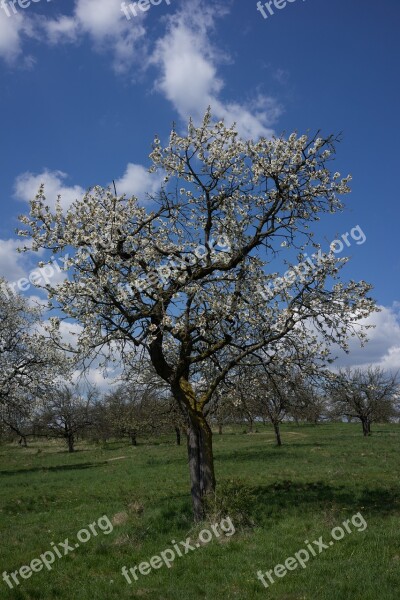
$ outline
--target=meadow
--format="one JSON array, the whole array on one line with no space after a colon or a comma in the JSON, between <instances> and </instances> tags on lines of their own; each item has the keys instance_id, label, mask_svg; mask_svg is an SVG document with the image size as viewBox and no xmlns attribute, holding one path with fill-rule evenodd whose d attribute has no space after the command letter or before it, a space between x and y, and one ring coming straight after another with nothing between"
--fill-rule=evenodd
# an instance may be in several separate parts
<instances>
[{"instance_id":1,"label":"meadow","mask_svg":"<svg viewBox=\"0 0 400 600\"><path fill-rule=\"evenodd\" d=\"M372 437L363 438L360 424L337 424L301 425L287 424L282 427L283 447L276 448L272 428L259 425L255 434L244 434L240 428L226 429L222 435L214 435L215 463L218 486L216 496L210 503L210 522L193 526L185 443L176 447L173 435L151 439L139 439L136 448L124 440L95 445L83 441L77 444L77 452L68 455L65 447L55 442L43 440L33 442L26 450L16 444L0 446L0 572L14 572L52 548L51 544L76 539L77 532L106 514L113 524L113 531L107 535L100 533L53 563L51 571L43 569L11 588L0 578L0 598L7 600L120 600L139 598L146 600L219 599L338 600L398 600L400 591L400 466L399 457L400 427L394 424L374 425ZM195 551L176 559L169 569L164 566L138 578L130 586L120 572L122 567L137 565L171 546L171 540L195 539L200 531L225 517L230 517L235 527L234 536L215 538ZM368 525L364 531L353 531L307 562L307 566L289 572L266 589L257 578L257 571L269 571L305 546L305 540L331 539L330 530L360 512Z\"/></svg>"}]
</instances>

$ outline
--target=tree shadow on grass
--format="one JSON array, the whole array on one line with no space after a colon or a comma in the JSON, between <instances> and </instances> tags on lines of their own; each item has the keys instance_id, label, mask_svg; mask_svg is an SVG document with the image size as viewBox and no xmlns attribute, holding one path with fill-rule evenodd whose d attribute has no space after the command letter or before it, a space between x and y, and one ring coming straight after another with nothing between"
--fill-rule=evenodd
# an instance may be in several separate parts
<instances>
[{"instance_id":1,"label":"tree shadow on grass","mask_svg":"<svg viewBox=\"0 0 400 600\"><path fill-rule=\"evenodd\" d=\"M72 465L64 465L45 467L35 467L28 469L10 470L6 470L0 471L0 475L6 475L6 476L37 472L43 472L48 471L53 472L75 470L87 469L102 466L109 463L106 461L95 463L92 462L88 463L84 463Z\"/></svg>"},{"instance_id":2,"label":"tree shadow on grass","mask_svg":"<svg viewBox=\"0 0 400 600\"><path fill-rule=\"evenodd\" d=\"M228 461L236 464L239 462L255 461L261 464L271 464L271 462L277 462L286 461L291 458L299 460L299 454L292 449L292 444L284 448L269 444L267 445L261 445L258 449L253 446L248 448L241 448L237 451L226 448L217 448L215 454L215 459L216 465L220 462ZM299 443L299 447L303 446Z\"/></svg>"},{"instance_id":3,"label":"tree shadow on grass","mask_svg":"<svg viewBox=\"0 0 400 600\"><path fill-rule=\"evenodd\" d=\"M294 508L308 510L332 508L347 509L351 512L357 512L361 510L367 512L377 512L381 514L388 514L400 511L400 488L381 488L377 487L354 489L344 486L331 486L321 482L302 483L286 480L265 486L246 488L250 496L249 513L257 523L262 516L280 515Z\"/></svg>"}]
</instances>

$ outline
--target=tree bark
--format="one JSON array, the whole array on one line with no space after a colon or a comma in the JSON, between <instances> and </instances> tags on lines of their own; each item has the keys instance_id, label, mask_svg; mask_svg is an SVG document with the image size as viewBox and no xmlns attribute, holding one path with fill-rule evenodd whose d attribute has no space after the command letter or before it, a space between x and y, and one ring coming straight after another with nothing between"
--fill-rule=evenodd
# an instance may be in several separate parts
<instances>
[{"instance_id":1,"label":"tree bark","mask_svg":"<svg viewBox=\"0 0 400 600\"><path fill-rule=\"evenodd\" d=\"M223 427L221 423L219 424L218 425L218 434L221 435L222 435L223 431L222 427Z\"/></svg>"},{"instance_id":2,"label":"tree bark","mask_svg":"<svg viewBox=\"0 0 400 600\"><path fill-rule=\"evenodd\" d=\"M282 445L279 422L273 422L273 425L275 433L277 443L278 447Z\"/></svg>"},{"instance_id":3,"label":"tree bark","mask_svg":"<svg viewBox=\"0 0 400 600\"><path fill-rule=\"evenodd\" d=\"M181 432L179 427L177 426L175 426L176 438L176 443L179 447L181 444Z\"/></svg>"},{"instance_id":4,"label":"tree bark","mask_svg":"<svg viewBox=\"0 0 400 600\"><path fill-rule=\"evenodd\" d=\"M363 431L364 438L371 435L371 425L370 421L366 418L362 418L364 419L361 419Z\"/></svg>"},{"instance_id":5,"label":"tree bark","mask_svg":"<svg viewBox=\"0 0 400 600\"><path fill-rule=\"evenodd\" d=\"M68 448L68 452L70 453L74 452L74 438L73 434L69 434L67 438Z\"/></svg>"},{"instance_id":6,"label":"tree bark","mask_svg":"<svg viewBox=\"0 0 400 600\"><path fill-rule=\"evenodd\" d=\"M253 422L254 424L252 416L249 414L248 413L249 429L249 433L253 433Z\"/></svg>"},{"instance_id":7,"label":"tree bark","mask_svg":"<svg viewBox=\"0 0 400 600\"><path fill-rule=\"evenodd\" d=\"M193 388L186 377L181 376L179 381L174 380L171 390L180 407L184 409L187 426L187 447L193 514L195 522L202 521L206 515L205 504L206 497L215 491L215 479L211 429L203 413L204 404L197 399Z\"/></svg>"},{"instance_id":8,"label":"tree bark","mask_svg":"<svg viewBox=\"0 0 400 600\"><path fill-rule=\"evenodd\" d=\"M215 479L213 455L212 442L212 431L206 420L202 414L190 411L187 441L188 457L191 485L191 491L194 519L197 523L205 518L204 498L215 490Z\"/></svg>"},{"instance_id":9,"label":"tree bark","mask_svg":"<svg viewBox=\"0 0 400 600\"><path fill-rule=\"evenodd\" d=\"M137 441L136 432L131 432L130 436L131 438L131 442L132 446L137 446Z\"/></svg>"}]
</instances>

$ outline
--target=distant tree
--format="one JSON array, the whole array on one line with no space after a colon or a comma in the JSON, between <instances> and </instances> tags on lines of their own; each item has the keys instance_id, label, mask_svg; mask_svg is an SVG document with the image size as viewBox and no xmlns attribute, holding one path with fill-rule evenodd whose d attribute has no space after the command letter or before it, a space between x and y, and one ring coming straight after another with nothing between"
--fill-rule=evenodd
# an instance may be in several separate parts
<instances>
[{"instance_id":1,"label":"distant tree","mask_svg":"<svg viewBox=\"0 0 400 600\"><path fill-rule=\"evenodd\" d=\"M130 387L141 391L140 393L143 399L150 400L150 410L147 411L147 418L149 430L154 434L169 433L172 429L175 433L176 441L177 445L181 445L181 437L183 430L186 436L187 422L187 414L183 406L176 403L170 392L169 386L157 373L148 357L141 355L139 359L136 355L133 362L126 371L125 376L127 382Z\"/></svg>"},{"instance_id":2,"label":"distant tree","mask_svg":"<svg viewBox=\"0 0 400 600\"><path fill-rule=\"evenodd\" d=\"M113 428L109 418L108 409L103 397L99 398L89 408L89 414L90 426L87 431L91 438L95 443L99 443L100 439L104 444L113 434Z\"/></svg>"},{"instance_id":3,"label":"distant tree","mask_svg":"<svg viewBox=\"0 0 400 600\"><path fill-rule=\"evenodd\" d=\"M349 368L340 370L337 375L333 375L328 385L329 394L333 409L336 414L361 420L363 436L371 435L371 423L376 422L386 422L395 416L396 412L395 408L400 392L397 374L393 375L377 367L370 366L367 370Z\"/></svg>"},{"instance_id":4,"label":"distant tree","mask_svg":"<svg viewBox=\"0 0 400 600\"><path fill-rule=\"evenodd\" d=\"M139 435L148 435L155 432L160 424L157 415L157 401L154 395L150 390L131 383L124 383L108 394L105 398L109 419L115 433L120 436L128 436L133 446L137 446L137 439Z\"/></svg>"},{"instance_id":5,"label":"distant tree","mask_svg":"<svg viewBox=\"0 0 400 600\"><path fill-rule=\"evenodd\" d=\"M9 432L13 435L17 435L19 438L19 444L23 447L27 447L28 443L27 441L29 436L33 435L34 432L32 420L32 402L27 399L23 402L17 402L14 397L14 401L10 403L4 403L0 405L0 422L2 423L4 430Z\"/></svg>"},{"instance_id":6,"label":"distant tree","mask_svg":"<svg viewBox=\"0 0 400 600\"><path fill-rule=\"evenodd\" d=\"M231 423L242 422L242 415L238 413L245 408L242 404L240 408L236 402L237 397L232 387L221 386L216 390L211 402L210 403L207 415L211 423L215 424L218 429L218 434L222 435L224 426Z\"/></svg>"},{"instance_id":7,"label":"distant tree","mask_svg":"<svg viewBox=\"0 0 400 600\"><path fill-rule=\"evenodd\" d=\"M168 396L159 399L157 410L154 415L159 421L162 428L169 431L172 427L175 433L176 444L180 447L181 443L182 431L186 434L187 422L182 412L172 396Z\"/></svg>"},{"instance_id":8,"label":"distant tree","mask_svg":"<svg viewBox=\"0 0 400 600\"><path fill-rule=\"evenodd\" d=\"M287 415L291 406L294 402L295 376L290 367L291 362L288 357L286 364L280 361L272 363L259 362L247 368L238 387L238 391L240 399L239 404L240 408L244 407L247 414L252 416L252 421L262 419L264 423L268 421L273 425L277 445L281 447L282 443L280 425Z\"/></svg>"},{"instance_id":9,"label":"distant tree","mask_svg":"<svg viewBox=\"0 0 400 600\"><path fill-rule=\"evenodd\" d=\"M288 415L294 419L296 423L303 422L311 423L316 425L324 415L327 415L327 404L323 389L324 378L320 376L315 382L310 378L301 376L296 379L294 389L293 398L289 406Z\"/></svg>"},{"instance_id":10,"label":"distant tree","mask_svg":"<svg viewBox=\"0 0 400 600\"><path fill-rule=\"evenodd\" d=\"M272 424L275 432L276 442L278 446L282 445L280 430L280 426L288 412L293 393L292 382L277 372L268 372L262 381L258 381L258 394L262 393L262 396L258 396L260 408L260 413L264 418L267 417Z\"/></svg>"},{"instance_id":11,"label":"distant tree","mask_svg":"<svg viewBox=\"0 0 400 600\"><path fill-rule=\"evenodd\" d=\"M233 403L241 418L250 424L250 432L254 423L260 420L270 422L274 429L277 445L282 446L280 430L281 423L286 419L295 415L296 420L301 417L314 422L320 415L322 402L316 391L315 383L323 379L323 371L322 367L327 359L317 343L306 344L300 335L298 339L292 338L290 345L283 341L280 345L279 352L272 356L261 352L250 356L246 364L241 366L232 373L225 385L231 385Z\"/></svg>"},{"instance_id":12,"label":"distant tree","mask_svg":"<svg viewBox=\"0 0 400 600\"><path fill-rule=\"evenodd\" d=\"M85 431L91 424L89 408L96 398L97 392L94 388L90 388L83 393L77 385L61 385L50 388L47 393L43 412L40 417L39 422L42 432L52 437L63 438L67 444L68 452L72 453L75 449L75 444L77 436Z\"/></svg>"}]
</instances>

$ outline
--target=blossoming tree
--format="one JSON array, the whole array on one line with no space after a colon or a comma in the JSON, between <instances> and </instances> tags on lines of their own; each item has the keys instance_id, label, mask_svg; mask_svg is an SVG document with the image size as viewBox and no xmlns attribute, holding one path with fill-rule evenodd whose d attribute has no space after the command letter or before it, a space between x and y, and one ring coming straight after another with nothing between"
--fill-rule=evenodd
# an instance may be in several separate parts
<instances>
[{"instance_id":1,"label":"blossoming tree","mask_svg":"<svg viewBox=\"0 0 400 600\"><path fill-rule=\"evenodd\" d=\"M50 384L58 377L67 376L69 360L50 341L44 334L42 324L42 312L39 308L32 305L24 298L17 293L11 298L1 290L6 286L6 282L0 278L0 418L10 429L19 434L26 445L26 435L18 423L28 422L38 405L42 403Z\"/></svg>"},{"instance_id":2,"label":"blossoming tree","mask_svg":"<svg viewBox=\"0 0 400 600\"><path fill-rule=\"evenodd\" d=\"M278 273L267 272L279 254L286 252L287 264L301 260L306 245L313 242L311 226L324 213L333 213L343 207L337 196L348 192L348 178L341 179L339 173L331 174L326 164L334 151L336 139L293 135L256 141L240 139L234 127L229 128L223 122L213 123L209 110L198 128L190 121L186 135L179 135L174 129L165 148L156 137L153 148L151 171L162 171L164 183L159 193L144 206L135 198L118 197L108 190L97 186L63 212L59 201L53 213L47 205L43 187L31 204L30 216L21 217L25 227L20 234L31 237L33 250L48 249L56 255L70 253L66 264L70 273L69 279L47 288L53 303L82 326L79 342L81 352L88 353L103 349L113 361L117 351L123 360L132 361L132 354L141 349L148 355L157 373L168 385L175 400L186 416L188 428L188 450L192 497L195 519L203 518L203 497L215 488L211 429L205 417L206 409L218 387L230 371L252 354L263 348L273 356L283 339L288 346L303 337L311 347L317 339L345 346L354 324L373 310L374 303L367 296L370 286L364 282L344 284L336 281L345 260L320 252L316 267L300 277L288 277L285 286L275 286L275 294L266 301L263 287L274 281ZM199 368L208 361L216 365L216 374L204 390L199 384Z\"/></svg>"}]
</instances>

